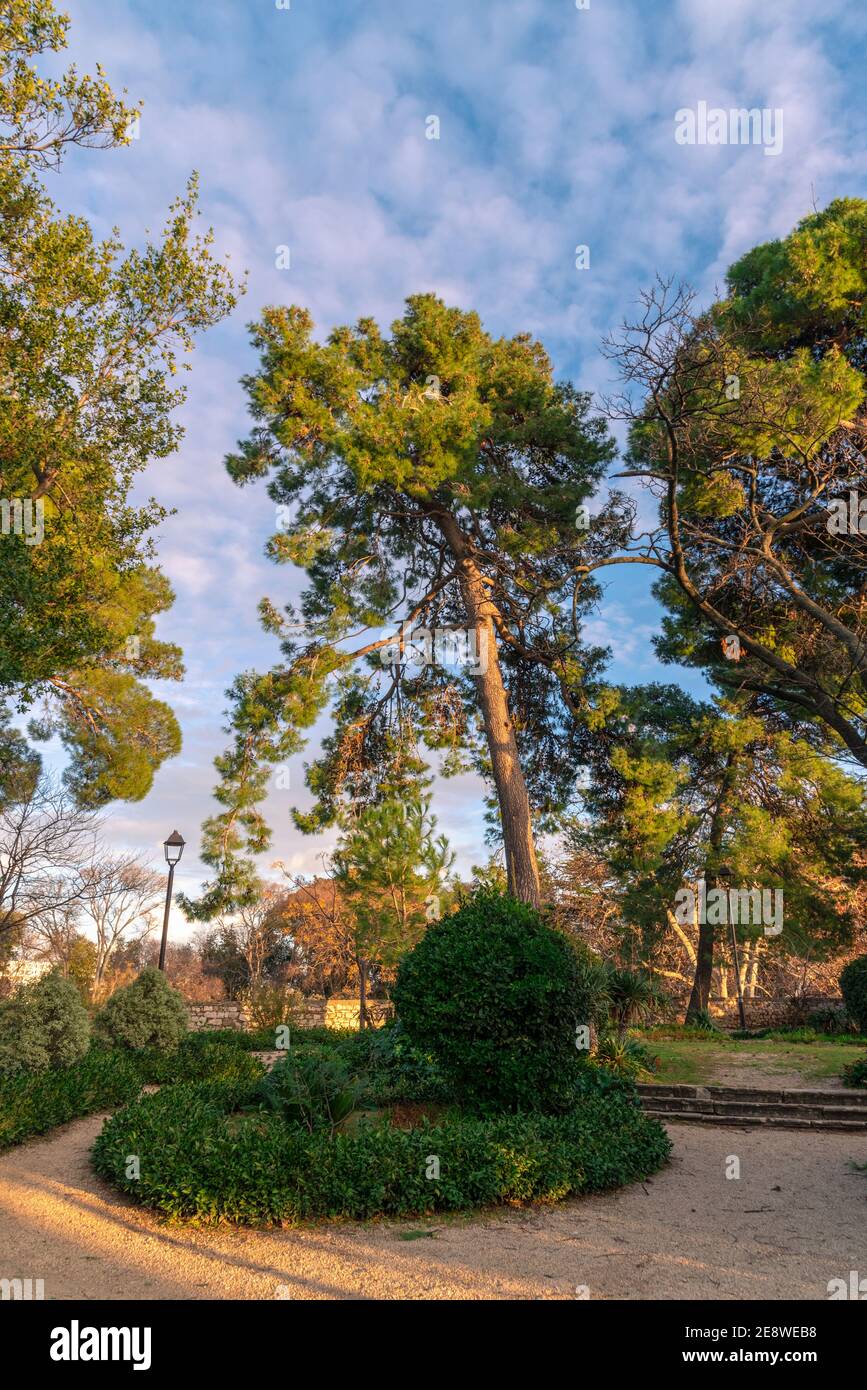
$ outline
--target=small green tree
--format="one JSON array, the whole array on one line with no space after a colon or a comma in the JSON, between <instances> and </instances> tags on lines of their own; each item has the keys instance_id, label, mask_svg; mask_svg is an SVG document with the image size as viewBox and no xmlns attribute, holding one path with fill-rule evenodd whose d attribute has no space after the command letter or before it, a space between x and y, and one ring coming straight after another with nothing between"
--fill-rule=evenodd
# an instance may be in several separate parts
<instances>
[{"instance_id":1,"label":"small green tree","mask_svg":"<svg viewBox=\"0 0 867 1390\"><path fill-rule=\"evenodd\" d=\"M87 1051L90 1037L90 1021L78 990L73 982L62 977L59 971L52 971L34 983L23 986L11 1000L0 1007L0 1073L9 1075L21 1071L36 1071L70 1066L82 1058Z\"/></svg>"},{"instance_id":2,"label":"small green tree","mask_svg":"<svg viewBox=\"0 0 867 1390\"><path fill-rule=\"evenodd\" d=\"M392 967L420 937L429 921L440 917L451 893L445 879L455 859L444 835L435 836L435 819L430 813L430 799L419 782L405 786L400 800L391 798L364 806L344 833L333 856L333 875L355 921L355 948L359 975L360 1027L367 1023L366 995L370 963Z\"/></svg>"},{"instance_id":3,"label":"small green tree","mask_svg":"<svg viewBox=\"0 0 867 1390\"><path fill-rule=\"evenodd\" d=\"M94 1030L97 1036L114 1045L135 1050L152 1048L165 1052L175 1051L188 1028L187 1011L182 996L169 985L163 972L154 967L146 967L131 984L115 992L108 1000L94 1021Z\"/></svg>"}]
</instances>

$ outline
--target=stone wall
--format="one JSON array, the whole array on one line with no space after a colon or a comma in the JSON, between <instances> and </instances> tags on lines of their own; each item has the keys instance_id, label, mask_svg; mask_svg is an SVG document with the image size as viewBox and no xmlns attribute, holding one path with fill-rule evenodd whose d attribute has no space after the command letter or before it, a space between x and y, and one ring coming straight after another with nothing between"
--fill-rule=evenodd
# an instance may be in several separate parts
<instances>
[{"instance_id":1,"label":"stone wall","mask_svg":"<svg viewBox=\"0 0 867 1390\"><path fill-rule=\"evenodd\" d=\"M805 1026L808 1015L815 1010L827 1008L843 1008L843 1002L841 996L821 995L805 995L797 998L744 1000L744 1005L747 1028L751 1030ZM720 1021L726 1027L735 1028L739 1027L737 998L727 1001L727 1007L720 1015Z\"/></svg>"},{"instance_id":2,"label":"stone wall","mask_svg":"<svg viewBox=\"0 0 867 1390\"><path fill-rule=\"evenodd\" d=\"M241 1031L248 1027L246 1016L240 1003L233 1001L222 1000L187 1004L190 1029L194 1031L225 1029Z\"/></svg>"},{"instance_id":3,"label":"stone wall","mask_svg":"<svg viewBox=\"0 0 867 1390\"><path fill-rule=\"evenodd\" d=\"M297 1027L327 1026L333 1028L358 1028L359 1008L357 999L340 999L311 996L305 998L293 1011L287 1022ZM188 1004L189 1026L194 1031L221 1029L250 1030L252 1026L242 1004L234 1000ZM392 1006L386 1001L368 1001L368 1018L371 1025L377 1027L390 1015Z\"/></svg>"}]
</instances>

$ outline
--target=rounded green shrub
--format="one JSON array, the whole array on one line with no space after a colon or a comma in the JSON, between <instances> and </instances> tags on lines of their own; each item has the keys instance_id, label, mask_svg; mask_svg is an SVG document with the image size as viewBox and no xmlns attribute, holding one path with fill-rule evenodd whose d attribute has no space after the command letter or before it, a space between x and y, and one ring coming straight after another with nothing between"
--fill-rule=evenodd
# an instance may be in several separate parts
<instances>
[{"instance_id":1,"label":"rounded green shrub","mask_svg":"<svg viewBox=\"0 0 867 1390\"><path fill-rule=\"evenodd\" d=\"M23 986L12 999L0 1007L0 1075L8 1076L70 1066L82 1058L88 1050L90 1035L89 1017L76 986L53 970L33 983Z\"/></svg>"},{"instance_id":2,"label":"rounded green shrub","mask_svg":"<svg viewBox=\"0 0 867 1390\"><path fill-rule=\"evenodd\" d=\"M848 1015L854 1020L860 1033L867 1034L867 954L856 958L845 967L839 978L839 984Z\"/></svg>"},{"instance_id":3,"label":"rounded green shrub","mask_svg":"<svg viewBox=\"0 0 867 1390\"><path fill-rule=\"evenodd\" d=\"M574 1076L588 1035L578 1032L605 1017L604 972L596 956L550 925L539 911L507 895L484 892L475 895L455 913L430 926L421 940L401 961L392 995L400 1023L413 1044L430 1054L459 1102L486 1110L555 1110L567 1108L574 1092Z\"/></svg>"},{"instance_id":4,"label":"rounded green shrub","mask_svg":"<svg viewBox=\"0 0 867 1390\"><path fill-rule=\"evenodd\" d=\"M202 1222L297 1223L318 1218L396 1217L472 1208L500 1202L551 1201L643 1180L665 1163L672 1146L661 1124L641 1110L633 1096L617 1084L580 1095L567 1115L498 1115L486 1118L453 1115L439 1124L404 1130L374 1121L343 1134L320 1129L313 1133L275 1113L240 1110L255 1100L256 1088L220 1084L171 1086L132 1103L108 1120L92 1151L95 1169L131 1198L168 1216ZM140 1176L128 1177L128 1154L141 1155Z\"/></svg>"},{"instance_id":5,"label":"rounded green shrub","mask_svg":"<svg viewBox=\"0 0 867 1390\"><path fill-rule=\"evenodd\" d=\"M113 994L95 1019L94 1030L97 1037L114 1045L136 1050L153 1049L162 1052L174 1052L186 1033L188 1025L186 1008L182 996L169 985L163 972L154 967L147 967L132 983Z\"/></svg>"}]
</instances>

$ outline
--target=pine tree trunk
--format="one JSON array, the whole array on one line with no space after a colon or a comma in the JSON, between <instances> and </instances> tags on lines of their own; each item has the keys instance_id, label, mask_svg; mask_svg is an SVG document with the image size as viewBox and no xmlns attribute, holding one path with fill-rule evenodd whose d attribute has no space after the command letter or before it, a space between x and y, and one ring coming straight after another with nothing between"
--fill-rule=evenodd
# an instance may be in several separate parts
<instances>
[{"instance_id":1,"label":"pine tree trunk","mask_svg":"<svg viewBox=\"0 0 867 1390\"><path fill-rule=\"evenodd\" d=\"M709 1005L714 956L714 945L715 927L707 922L699 923L699 936L694 981L686 1015L686 1023L692 1022L700 1012L706 1012ZM708 889L716 885L716 879L707 879Z\"/></svg>"},{"instance_id":2,"label":"pine tree trunk","mask_svg":"<svg viewBox=\"0 0 867 1390\"><path fill-rule=\"evenodd\" d=\"M457 522L450 513L436 513L436 519L457 563L459 584L466 612L468 628L477 632L480 672L474 676L498 799L503 834L509 891L517 898L535 906L540 904L541 892L528 793L519 758L516 738L508 707L508 699L498 657L494 619L499 612L488 594L485 579L475 563L466 540Z\"/></svg>"},{"instance_id":3,"label":"pine tree trunk","mask_svg":"<svg viewBox=\"0 0 867 1390\"><path fill-rule=\"evenodd\" d=\"M709 847L708 861L705 871L705 882L707 895L720 884L717 875L719 853L722 847L730 804L736 786L737 756L733 753L728 753L720 791L712 818L708 841ZM685 1021L690 1024L699 1013L708 1009L714 958L715 926L706 922L699 923L699 940L694 981Z\"/></svg>"},{"instance_id":4,"label":"pine tree trunk","mask_svg":"<svg viewBox=\"0 0 867 1390\"><path fill-rule=\"evenodd\" d=\"M359 959L357 963L359 974L359 1030L365 1030L367 1022L367 959Z\"/></svg>"}]
</instances>

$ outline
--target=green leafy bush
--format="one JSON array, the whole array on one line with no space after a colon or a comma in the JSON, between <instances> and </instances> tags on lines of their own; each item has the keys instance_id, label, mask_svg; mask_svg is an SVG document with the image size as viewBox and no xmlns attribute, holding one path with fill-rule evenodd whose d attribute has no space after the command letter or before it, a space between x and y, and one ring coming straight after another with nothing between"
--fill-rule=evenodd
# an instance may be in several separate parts
<instances>
[{"instance_id":1,"label":"green leafy bush","mask_svg":"<svg viewBox=\"0 0 867 1390\"><path fill-rule=\"evenodd\" d=\"M175 1050L187 1031L187 1014L182 996L169 985L163 972L154 967L147 967L132 983L113 994L95 1019L94 1030L97 1037L115 1045L135 1050L148 1049L167 1052Z\"/></svg>"},{"instance_id":2,"label":"green leafy bush","mask_svg":"<svg viewBox=\"0 0 867 1390\"><path fill-rule=\"evenodd\" d=\"M90 1021L78 990L72 982L54 971L21 988L12 999L0 1007L0 1075L7 1076L69 1066L87 1054L90 1035Z\"/></svg>"},{"instance_id":3,"label":"green leafy bush","mask_svg":"<svg viewBox=\"0 0 867 1390\"><path fill-rule=\"evenodd\" d=\"M311 1133L321 1129L332 1131L356 1109L363 1092L363 1084L350 1074L349 1068L340 1056L321 1048L291 1049L263 1079L257 1091L257 1100L289 1122L302 1127Z\"/></svg>"},{"instance_id":4,"label":"green leafy bush","mask_svg":"<svg viewBox=\"0 0 867 1390\"><path fill-rule=\"evenodd\" d=\"M718 1026L710 1013L707 1009L698 1009L691 1016L690 1022L693 1028L707 1034L711 1034L718 1033L722 1031Z\"/></svg>"},{"instance_id":5,"label":"green leafy bush","mask_svg":"<svg viewBox=\"0 0 867 1390\"><path fill-rule=\"evenodd\" d=\"M592 1093L582 1096L567 1115L502 1115L486 1119L455 1116L440 1124L405 1131L374 1123L347 1134L288 1125L278 1113L237 1114L238 1105L254 1101L256 1091L230 1086L176 1086L142 1098L109 1119L93 1150L95 1169L132 1198L171 1217L205 1221L298 1223L312 1218L398 1216L467 1209L493 1203L558 1200L572 1194L602 1190L645 1178L665 1163L671 1145L660 1123L643 1113L617 1079L604 1091L602 1077ZM140 1155L140 1178L127 1177L127 1154ZM433 1177L431 1159L438 1159L439 1177Z\"/></svg>"},{"instance_id":6,"label":"green leafy bush","mask_svg":"<svg viewBox=\"0 0 867 1390\"><path fill-rule=\"evenodd\" d=\"M806 1026L826 1035L838 1036L851 1032L852 1025L847 1012L843 1006L828 1005L812 1011L806 1017Z\"/></svg>"},{"instance_id":7,"label":"green leafy bush","mask_svg":"<svg viewBox=\"0 0 867 1390\"><path fill-rule=\"evenodd\" d=\"M598 1022L605 1014L604 973L596 957L550 926L539 911L506 895L481 891L452 915L430 926L421 941L401 961L392 995L399 1020L414 1045L431 1056L459 1101L483 1109L561 1109L571 1101L575 1069L580 1060L576 1045L577 1027Z\"/></svg>"},{"instance_id":8,"label":"green leafy bush","mask_svg":"<svg viewBox=\"0 0 867 1390\"><path fill-rule=\"evenodd\" d=\"M141 1088L141 1079L134 1055L121 1051L93 1048L86 1056L68 1068L47 1070L37 1074L20 1074L0 1082L0 1148L9 1147L60 1125L100 1110L114 1107L134 1100Z\"/></svg>"},{"instance_id":9,"label":"green leafy bush","mask_svg":"<svg viewBox=\"0 0 867 1390\"><path fill-rule=\"evenodd\" d=\"M863 1057L850 1064L844 1066L842 1073L844 1084L851 1087L867 1087L867 1057Z\"/></svg>"},{"instance_id":10,"label":"green leafy bush","mask_svg":"<svg viewBox=\"0 0 867 1390\"><path fill-rule=\"evenodd\" d=\"M666 1003L664 995L647 974L641 971L610 967L607 974L606 985L610 1020L622 1037L628 1027L650 1019L654 1014L664 1012Z\"/></svg>"},{"instance_id":11,"label":"green leafy bush","mask_svg":"<svg viewBox=\"0 0 867 1390\"><path fill-rule=\"evenodd\" d=\"M222 1037L210 1037L195 1033L188 1033L174 1052L166 1052L155 1049L141 1049L135 1055L142 1082L161 1085L198 1081L252 1082L264 1074L263 1065L235 1043Z\"/></svg>"},{"instance_id":12,"label":"green leafy bush","mask_svg":"<svg viewBox=\"0 0 867 1390\"><path fill-rule=\"evenodd\" d=\"M366 1067L370 1078L370 1094L377 1103L384 1104L394 1102L447 1103L455 1098L432 1056L414 1044L399 1020L376 1031L369 1031L361 1036L367 1039Z\"/></svg>"},{"instance_id":13,"label":"green leafy bush","mask_svg":"<svg viewBox=\"0 0 867 1390\"><path fill-rule=\"evenodd\" d=\"M854 1020L861 1034L867 1034L867 954L856 958L845 967L839 978L839 984L848 1015Z\"/></svg>"}]
</instances>

